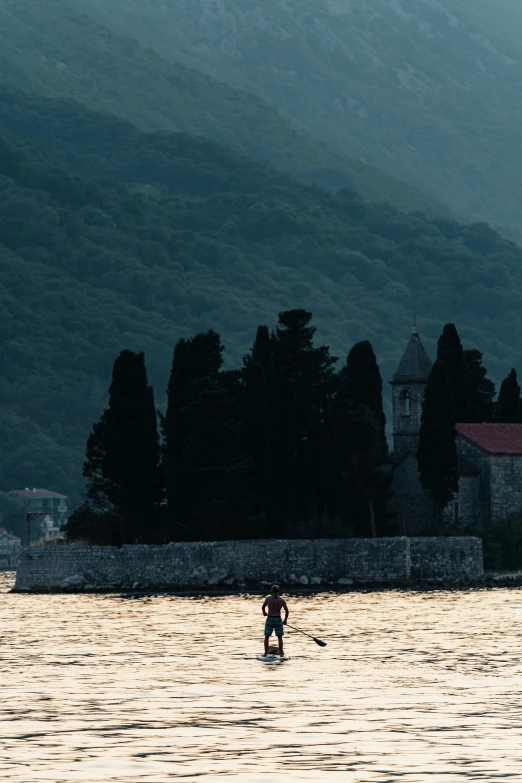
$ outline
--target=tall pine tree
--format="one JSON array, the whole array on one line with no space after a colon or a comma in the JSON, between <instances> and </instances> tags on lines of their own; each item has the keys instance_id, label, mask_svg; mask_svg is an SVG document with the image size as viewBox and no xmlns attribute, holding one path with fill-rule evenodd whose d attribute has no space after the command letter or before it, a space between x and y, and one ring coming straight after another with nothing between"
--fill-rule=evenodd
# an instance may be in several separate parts
<instances>
[{"instance_id":1,"label":"tall pine tree","mask_svg":"<svg viewBox=\"0 0 522 783\"><path fill-rule=\"evenodd\" d=\"M274 493L274 473L278 448L278 435L275 424L276 381L273 352L273 343L268 328L262 325L258 327L254 344L251 351L243 360L242 378L244 387L243 405L245 447L252 456L254 462L253 469L253 487L259 501L264 523L260 527L259 536L268 535L277 517L277 505Z\"/></svg>"},{"instance_id":2,"label":"tall pine tree","mask_svg":"<svg viewBox=\"0 0 522 783\"><path fill-rule=\"evenodd\" d=\"M435 510L440 513L458 490L458 480L455 419L452 390L448 377L445 362L436 361L431 370L424 397L419 437L418 460L418 467L423 488L430 491L433 499Z\"/></svg>"},{"instance_id":3,"label":"tall pine tree","mask_svg":"<svg viewBox=\"0 0 522 783\"><path fill-rule=\"evenodd\" d=\"M464 422L469 420L467 405L467 388L464 355L464 351L455 324L447 322L438 341L437 360L444 362L452 391L455 421Z\"/></svg>"},{"instance_id":4,"label":"tall pine tree","mask_svg":"<svg viewBox=\"0 0 522 783\"><path fill-rule=\"evenodd\" d=\"M496 421L503 423L518 423L522 422L522 412L521 389L517 376L516 370L512 369L506 378L502 381L498 397L495 414Z\"/></svg>"},{"instance_id":5,"label":"tall pine tree","mask_svg":"<svg viewBox=\"0 0 522 783\"><path fill-rule=\"evenodd\" d=\"M124 543L136 543L157 540L158 530L158 513L162 498L162 485L160 467L160 450L153 390L148 382L143 353L135 353L129 350L123 350L115 361L111 385L109 389L109 405L102 419L103 435L103 454L101 462L101 472L106 483L105 489L108 500L121 519L122 529L122 539Z\"/></svg>"},{"instance_id":6,"label":"tall pine tree","mask_svg":"<svg viewBox=\"0 0 522 783\"><path fill-rule=\"evenodd\" d=\"M176 345L168 390L168 407L163 421L164 453L170 535L174 540L210 540L249 536L249 522L254 514L254 494L252 488L252 463L243 443L242 390L238 373L221 371L223 347L220 336L212 331L181 341Z\"/></svg>"},{"instance_id":7,"label":"tall pine tree","mask_svg":"<svg viewBox=\"0 0 522 783\"><path fill-rule=\"evenodd\" d=\"M386 421L384 412L382 395L383 385L380 371L372 345L369 341L363 341L355 344L351 349L348 355L345 367L341 370L341 380L344 394L351 402L351 407L355 410L361 405L367 406L372 412L377 423L380 446L383 456L387 451L387 444L385 434Z\"/></svg>"},{"instance_id":8,"label":"tall pine tree","mask_svg":"<svg viewBox=\"0 0 522 783\"><path fill-rule=\"evenodd\" d=\"M98 543L152 543L160 541L159 511L162 499L162 481L160 465L160 451L153 391L148 383L143 354L124 349L115 361L109 395L109 403L99 422L95 424L88 439L83 474L86 480L86 502L73 516L67 530L72 537L85 536Z\"/></svg>"},{"instance_id":9,"label":"tall pine tree","mask_svg":"<svg viewBox=\"0 0 522 783\"><path fill-rule=\"evenodd\" d=\"M492 422L494 411L495 384L487 376L487 372L482 363L482 353L475 349L466 349L463 354L464 358L465 384L466 408L463 419L458 420L462 423L470 422L475 423Z\"/></svg>"},{"instance_id":10,"label":"tall pine tree","mask_svg":"<svg viewBox=\"0 0 522 783\"><path fill-rule=\"evenodd\" d=\"M286 524L287 534L295 535L320 516L325 505L322 428L325 416L331 405L336 388L336 375L333 368L337 358L331 356L327 346L315 346L313 342L316 329L311 325L312 313L300 309L280 313L273 341L273 352L277 391L275 423L278 439L274 473L275 485L274 491L278 498L282 518Z\"/></svg>"}]
</instances>

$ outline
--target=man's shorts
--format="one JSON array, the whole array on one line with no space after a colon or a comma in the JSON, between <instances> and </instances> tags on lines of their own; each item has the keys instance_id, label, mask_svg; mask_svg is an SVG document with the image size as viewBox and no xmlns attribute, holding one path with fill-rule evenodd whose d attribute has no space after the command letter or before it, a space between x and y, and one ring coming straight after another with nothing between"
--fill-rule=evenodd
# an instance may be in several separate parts
<instances>
[{"instance_id":1,"label":"man's shorts","mask_svg":"<svg viewBox=\"0 0 522 783\"><path fill-rule=\"evenodd\" d=\"M275 635L279 637L284 635L284 629L282 619L279 617L267 617L265 627L265 636L271 636L274 631Z\"/></svg>"}]
</instances>

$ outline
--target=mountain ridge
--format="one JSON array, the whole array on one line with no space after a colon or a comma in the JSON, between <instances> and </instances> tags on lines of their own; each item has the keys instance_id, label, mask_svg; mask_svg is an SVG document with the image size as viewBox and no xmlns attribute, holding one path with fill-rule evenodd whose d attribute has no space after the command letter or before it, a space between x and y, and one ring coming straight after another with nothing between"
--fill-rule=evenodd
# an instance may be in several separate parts
<instances>
[{"instance_id":1,"label":"mountain ridge","mask_svg":"<svg viewBox=\"0 0 522 783\"><path fill-rule=\"evenodd\" d=\"M355 188L369 201L388 201L408 211L422 210L434 215L450 215L449 210L417 189L368 165L331 150L323 143L293 124L276 109L252 94L232 88L182 64L171 64L149 49L142 48L136 41L120 38L104 26L93 21L66 0L35 4L32 0L19 0L14 4L0 7L0 83L31 93L50 97L75 99L97 111L123 117L144 130L169 132L182 131L212 139L242 154L285 170L307 182L316 181L324 186Z\"/></svg>"},{"instance_id":2,"label":"mountain ridge","mask_svg":"<svg viewBox=\"0 0 522 783\"><path fill-rule=\"evenodd\" d=\"M240 4L235 0L202 0L188 4L180 0L149 0L75 0L76 5L121 34L132 35L167 58L194 65L222 80L258 94L330 146L364 160L424 190L462 217L491 222L503 229L520 232L521 166L518 151L518 129L522 123L520 52L522 48L522 10L508 0L467 2L462 0L366 0L354 4L330 0L246 0Z\"/></svg>"}]
</instances>

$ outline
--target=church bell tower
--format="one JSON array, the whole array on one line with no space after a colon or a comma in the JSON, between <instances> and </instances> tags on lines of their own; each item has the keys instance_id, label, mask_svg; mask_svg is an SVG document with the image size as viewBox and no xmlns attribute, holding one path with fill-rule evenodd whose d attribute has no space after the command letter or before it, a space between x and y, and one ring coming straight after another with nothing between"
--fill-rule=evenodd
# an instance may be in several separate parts
<instances>
[{"instance_id":1,"label":"church bell tower","mask_svg":"<svg viewBox=\"0 0 522 783\"><path fill-rule=\"evenodd\" d=\"M397 459L409 451L416 454L418 446L423 399L432 363L420 339L417 327L415 325L405 351L391 382L392 388L393 427L394 450Z\"/></svg>"}]
</instances>

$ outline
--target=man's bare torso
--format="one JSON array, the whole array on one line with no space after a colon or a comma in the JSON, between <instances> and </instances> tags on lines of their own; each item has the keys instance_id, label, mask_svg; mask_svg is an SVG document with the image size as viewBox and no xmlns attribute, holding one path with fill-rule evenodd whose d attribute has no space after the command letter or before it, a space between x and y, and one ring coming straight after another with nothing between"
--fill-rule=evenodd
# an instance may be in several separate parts
<instances>
[{"instance_id":1,"label":"man's bare torso","mask_svg":"<svg viewBox=\"0 0 522 783\"><path fill-rule=\"evenodd\" d=\"M286 602L280 596L276 596L270 595L265 600L265 604L269 617L281 617L281 609L286 609Z\"/></svg>"}]
</instances>

